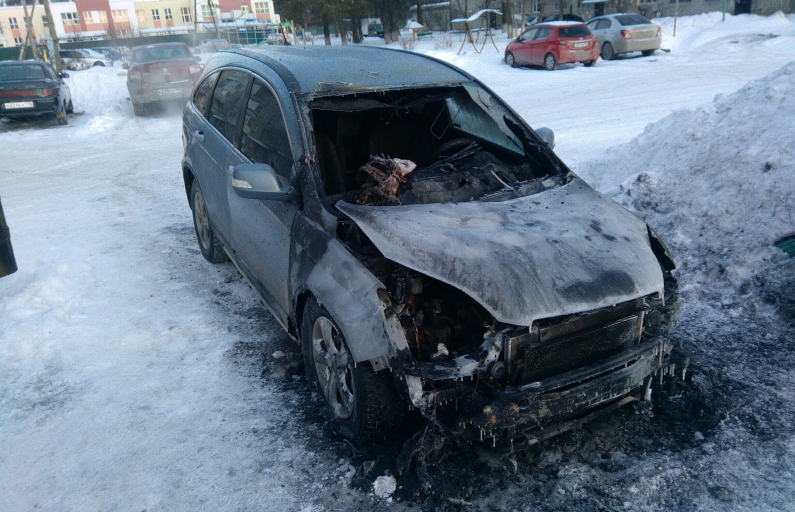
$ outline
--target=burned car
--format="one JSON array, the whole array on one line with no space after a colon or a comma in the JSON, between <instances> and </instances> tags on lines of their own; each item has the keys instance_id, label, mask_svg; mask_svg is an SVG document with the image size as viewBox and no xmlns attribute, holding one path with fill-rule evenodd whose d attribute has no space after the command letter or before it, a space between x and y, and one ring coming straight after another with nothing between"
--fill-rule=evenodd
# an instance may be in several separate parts
<instances>
[{"instance_id":1,"label":"burned car","mask_svg":"<svg viewBox=\"0 0 795 512\"><path fill-rule=\"evenodd\" d=\"M445 432L497 444L499 440L537 442L602 412L649 394L653 378L682 369L686 361L666 335L679 306L674 261L662 241L645 222L591 188L563 164L553 152L551 130L534 131L496 95L469 74L430 57L386 48L317 46L234 50L215 53L208 61L183 115L183 176L201 254L212 263L231 259L287 332L301 344L308 378L324 398L326 418L339 434L359 443L375 440L396 427L407 409L416 409Z\"/></svg>"}]
</instances>

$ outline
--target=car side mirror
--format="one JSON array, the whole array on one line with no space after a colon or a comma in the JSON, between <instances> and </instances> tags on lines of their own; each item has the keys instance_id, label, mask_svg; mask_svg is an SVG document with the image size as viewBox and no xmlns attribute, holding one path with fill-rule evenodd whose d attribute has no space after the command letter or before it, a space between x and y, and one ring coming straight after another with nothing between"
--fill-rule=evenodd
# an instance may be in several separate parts
<instances>
[{"instance_id":1,"label":"car side mirror","mask_svg":"<svg viewBox=\"0 0 795 512\"><path fill-rule=\"evenodd\" d=\"M195 56L194 58L197 63L200 63L201 61L201 57L199 56Z\"/></svg>"},{"instance_id":2,"label":"car side mirror","mask_svg":"<svg viewBox=\"0 0 795 512\"><path fill-rule=\"evenodd\" d=\"M542 140L550 149L554 149L555 145L555 136L553 130L546 127L542 127L535 130L537 134Z\"/></svg>"},{"instance_id":3,"label":"car side mirror","mask_svg":"<svg viewBox=\"0 0 795 512\"><path fill-rule=\"evenodd\" d=\"M65 72L63 72L58 75L63 79L64 78L69 78L69 74Z\"/></svg>"},{"instance_id":4,"label":"car side mirror","mask_svg":"<svg viewBox=\"0 0 795 512\"><path fill-rule=\"evenodd\" d=\"M242 198L266 200L291 201L296 195L294 187L282 185L275 171L270 165L258 163L256 164L240 164L229 168L232 172L232 186L235 193Z\"/></svg>"}]
</instances>

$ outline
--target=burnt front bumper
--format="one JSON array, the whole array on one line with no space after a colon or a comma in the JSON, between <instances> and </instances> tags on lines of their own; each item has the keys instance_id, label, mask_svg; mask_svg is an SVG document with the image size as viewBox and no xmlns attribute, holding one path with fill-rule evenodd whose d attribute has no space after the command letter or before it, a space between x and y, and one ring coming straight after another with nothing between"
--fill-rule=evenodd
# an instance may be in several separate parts
<instances>
[{"instance_id":1,"label":"burnt front bumper","mask_svg":"<svg viewBox=\"0 0 795 512\"><path fill-rule=\"evenodd\" d=\"M671 342L651 340L629 348L618 354L595 363L544 379L515 386L500 386L485 374L463 379L454 386L442 389L438 382L431 383L432 390L414 391L411 402L425 413L429 412L439 418L456 418L450 428L480 439L507 439L524 438L531 443L550 437L582 423L597 414L637 399L649 396L653 376L673 375L675 370L686 368L688 361ZM449 414L449 408L455 406L456 415Z\"/></svg>"}]
</instances>

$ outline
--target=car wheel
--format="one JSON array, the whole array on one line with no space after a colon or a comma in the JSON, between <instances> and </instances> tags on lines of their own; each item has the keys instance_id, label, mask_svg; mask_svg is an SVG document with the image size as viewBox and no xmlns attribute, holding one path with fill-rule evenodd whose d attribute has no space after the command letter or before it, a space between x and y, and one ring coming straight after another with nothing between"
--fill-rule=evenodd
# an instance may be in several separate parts
<instances>
[{"instance_id":1,"label":"car wheel","mask_svg":"<svg viewBox=\"0 0 795 512\"><path fill-rule=\"evenodd\" d=\"M102 66L100 67L105 67L104 63L100 62L95 62L93 65L93 67Z\"/></svg>"},{"instance_id":2,"label":"car wheel","mask_svg":"<svg viewBox=\"0 0 795 512\"><path fill-rule=\"evenodd\" d=\"M616 57L615 56L614 50L611 44L612 43L607 42L603 45L601 55L604 60L612 60Z\"/></svg>"},{"instance_id":3,"label":"car wheel","mask_svg":"<svg viewBox=\"0 0 795 512\"><path fill-rule=\"evenodd\" d=\"M583 65L586 67L591 67L595 65L596 61L597 60L589 60L591 61L587 61L583 62Z\"/></svg>"},{"instance_id":4,"label":"car wheel","mask_svg":"<svg viewBox=\"0 0 795 512\"><path fill-rule=\"evenodd\" d=\"M133 106L134 114L137 116L145 116L146 108L145 109L145 105L146 104L133 102L132 104Z\"/></svg>"},{"instance_id":5,"label":"car wheel","mask_svg":"<svg viewBox=\"0 0 795 512\"><path fill-rule=\"evenodd\" d=\"M191 189L191 205L195 230L199 247L203 257L208 261L212 263L221 263L227 261L228 257L225 251L222 243L215 235L210 225L205 202L202 192L197 182L194 180Z\"/></svg>"},{"instance_id":6,"label":"car wheel","mask_svg":"<svg viewBox=\"0 0 795 512\"><path fill-rule=\"evenodd\" d=\"M548 53L544 58L544 68L549 71L554 71L557 67L557 62L555 57L552 53Z\"/></svg>"},{"instance_id":7,"label":"car wheel","mask_svg":"<svg viewBox=\"0 0 795 512\"><path fill-rule=\"evenodd\" d=\"M324 402L322 409L323 415L336 433L358 445L364 445L380 439L391 432L401 422L405 409L405 404L394 389L389 372L374 373L367 363L355 364L342 334L327 310L311 298L305 308L302 320L301 339L307 378L310 384L322 395Z\"/></svg>"},{"instance_id":8,"label":"car wheel","mask_svg":"<svg viewBox=\"0 0 795 512\"><path fill-rule=\"evenodd\" d=\"M65 125L68 123L67 118L66 105L62 104L60 109L56 114L56 118L58 125Z\"/></svg>"},{"instance_id":9,"label":"car wheel","mask_svg":"<svg viewBox=\"0 0 795 512\"><path fill-rule=\"evenodd\" d=\"M71 100L71 98L66 108L66 113L69 114L73 113L74 111L73 104Z\"/></svg>"},{"instance_id":10,"label":"car wheel","mask_svg":"<svg viewBox=\"0 0 795 512\"><path fill-rule=\"evenodd\" d=\"M505 61L510 67L515 68L517 67L517 62L516 64L515 58L512 52L508 52L505 57Z\"/></svg>"},{"instance_id":11,"label":"car wheel","mask_svg":"<svg viewBox=\"0 0 795 512\"><path fill-rule=\"evenodd\" d=\"M645 55L645 57L653 55L655 53L656 49L652 49L650 50L646 50L641 52L644 57Z\"/></svg>"}]
</instances>

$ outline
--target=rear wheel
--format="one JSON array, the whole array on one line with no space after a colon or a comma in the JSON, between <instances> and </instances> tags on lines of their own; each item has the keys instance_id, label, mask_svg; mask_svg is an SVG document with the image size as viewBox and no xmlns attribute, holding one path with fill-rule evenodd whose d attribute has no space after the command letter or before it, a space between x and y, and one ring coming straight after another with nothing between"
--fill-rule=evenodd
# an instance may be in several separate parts
<instances>
[{"instance_id":1,"label":"rear wheel","mask_svg":"<svg viewBox=\"0 0 795 512\"><path fill-rule=\"evenodd\" d=\"M557 67L557 62L555 57L552 53L548 53L544 58L544 68L549 71L554 71Z\"/></svg>"},{"instance_id":2,"label":"rear wheel","mask_svg":"<svg viewBox=\"0 0 795 512\"><path fill-rule=\"evenodd\" d=\"M303 315L301 333L302 346L307 378L312 386L321 394L325 402L321 411L335 432L358 445L371 443L390 433L402 420L405 406L395 390L389 372L374 373L367 363L355 364L343 336L328 311L315 300L310 298Z\"/></svg>"},{"instance_id":3,"label":"rear wheel","mask_svg":"<svg viewBox=\"0 0 795 512\"><path fill-rule=\"evenodd\" d=\"M587 61L583 62L583 65L586 67L591 67L595 65L596 61L597 60L589 60L591 61Z\"/></svg>"},{"instance_id":4,"label":"rear wheel","mask_svg":"<svg viewBox=\"0 0 795 512\"><path fill-rule=\"evenodd\" d=\"M198 243L203 257L208 261L212 263L221 263L227 261L228 257L221 242L215 235L210 225L205 202L202 192L197 182L194 180L191 189L191 206L193 214L194 225Z\"/></svg>"},{"instance_id":5,"label":"rear wheel","mask_svg":"<svg viewBox=\"0 0 795 512\"><path fill-rule=\"evenodd\" d=\"M56 119L58 124L61 125L65 125L68 123L67 119L66 104L62 103L60 110L56 113Z\"/></svg>"},{"instance_id":6,"label":"rear wheel","mask_svg":"<svg viewBox=\"0 0 795 512\"><path fill-rule=\"evenodd\" d=\"M616 57L615 56L614 50L611 44L612 43L607 42L603 45L601 55L604 60L612 60Z\"/></svg>"},{"instance_id":7,"label":"rear wheel","mask_svg":"<svg viewBox=\"0 0 795 512\"><path fill-rule=\"evenodd\" d=\"M510 67L515 68L517 67L517 62L516 64L515 58L512 52L508 52L505 57L505 61Z\"/></svg>"},{"instance_id":8,"label":"rear wheel","mask_svg":"<svg viewBox=\"0 0 795 512\"><path fill-rule=\"evenodd\" d=\"M645 50L641 52L643 56L650 56L654 54L656 50L657 49L653 49L649 50Z\"/></svg>"},{"instance_id":9,"label":"rear wheel","mask_svg":"<svg viewBox=\"0 0 795 512\"><path fill-rule=\"evenodd\" d=\"M133 106L134 114L137 116L145 116L146 108L145 109L145 105L146 104L133 102L132 104Z\"/></svg>"}]
</instances>

